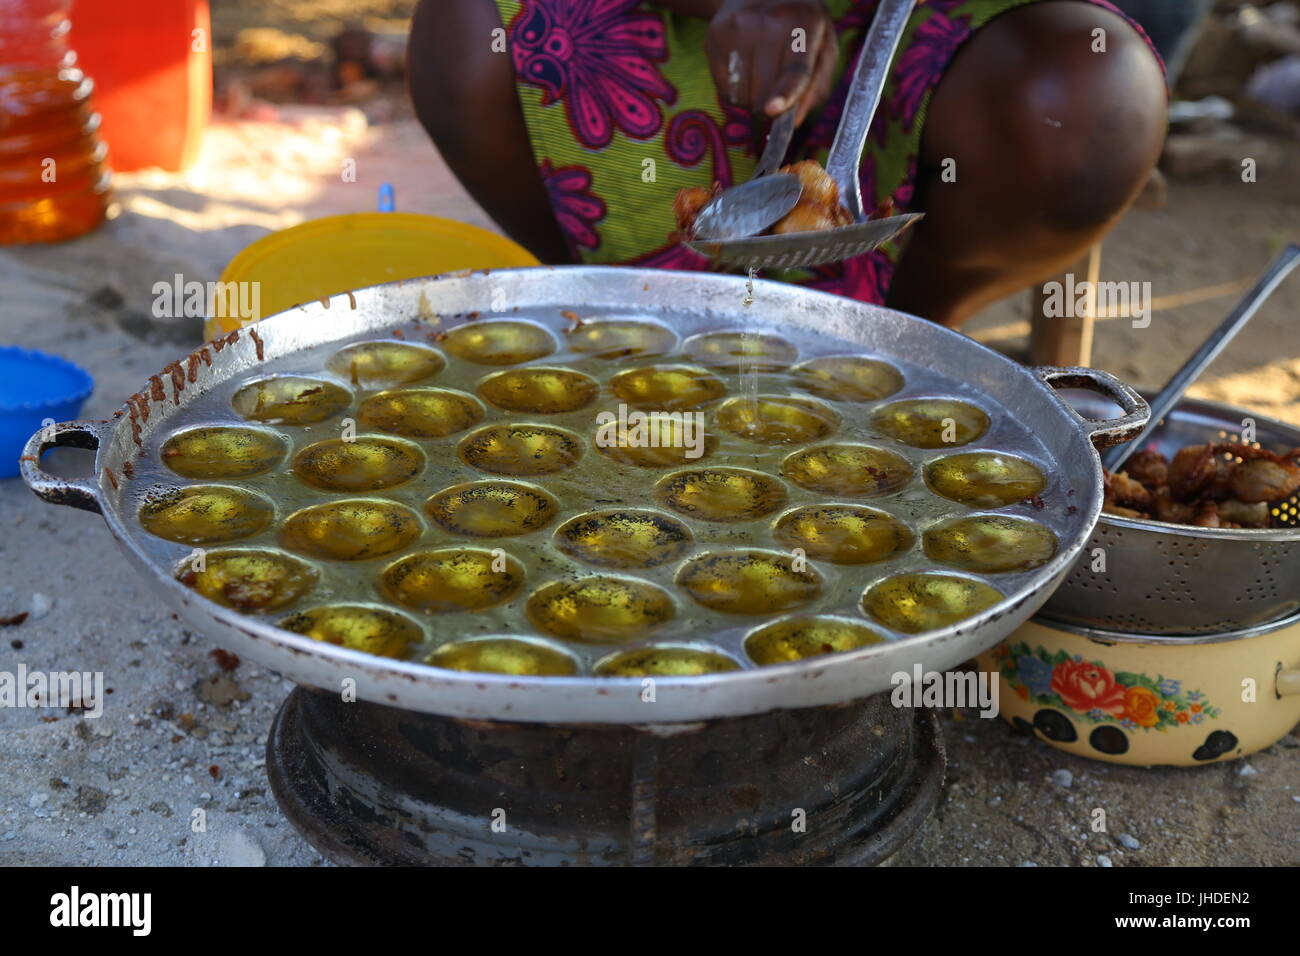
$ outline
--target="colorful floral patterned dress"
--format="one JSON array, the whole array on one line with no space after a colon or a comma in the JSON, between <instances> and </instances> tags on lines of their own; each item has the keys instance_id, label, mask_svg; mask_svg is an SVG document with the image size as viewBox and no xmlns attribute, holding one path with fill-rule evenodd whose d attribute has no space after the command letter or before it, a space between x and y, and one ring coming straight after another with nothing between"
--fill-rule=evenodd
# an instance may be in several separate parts
<instances>
[{"instance_id":1,"label":"colorful floral patterned dress","mask_svg":"<svg viewBox=\"0 0 1300 956\"><path fill-rule=\"evenodd\" d=\"M750 176L760 149L751 114L720 101L704 56L707 21L664 11L640 0L495 0L505 26L520 100L534 153L558 222L577 262L703 270L709 262L668 237L675 227L672 204L681 187L741 183ZM911 208L925 111L931 95L959 46L978 28L1003 12L1038 0L921 0L909 23L871 129L860 172L864 207L871 209L890 196L900 213ZM827 0L826 6L835 21L840 54L835 87L825 106L798 131L789 157L825 160L845 98L848 77L879 0ZM889 245L860 257L782 278L873 303L883 303L899 250ZM1106 0L1085 0L1115 10Z\"/></svg>"}]
</instances>

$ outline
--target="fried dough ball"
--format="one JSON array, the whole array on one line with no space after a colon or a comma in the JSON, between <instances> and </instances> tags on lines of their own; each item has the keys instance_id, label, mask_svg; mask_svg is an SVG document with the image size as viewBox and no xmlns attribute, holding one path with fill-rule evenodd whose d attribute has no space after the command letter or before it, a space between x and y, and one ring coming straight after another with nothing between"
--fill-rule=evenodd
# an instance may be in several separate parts
<instances>
[{"instance_id":1,"label":"fried dough ball","mask_svg":"<svg viewBox=\"0 0 1300 956\"><path fill-rule=\"evenodd\" d=\"M836 223L831 213L821 206L800 202L772 228L772 233L777 235L828 230L836 227Z\"/></svg>"},{"instance_id":2,"label":"fried dough ball","mask_svg":"<svg viewBox=\"0 0 1300 956\"><path fill-rule=\"evenodd\" d=\"M1140 482L1151 491L1155 491L1168 483L1168 461L1160 452L1148 449L1136 452L1125 462L1124 471L1132 478Z\"/></svg>"},{"instance_id":3,"label":"fried dough ball","mask_svg":"<svg viewBox=\"0 0 1300 956\"><path fill-rule=\"evenodd\" d=\"M800 199L793 209L769 230L771 234L787 234L827 230L853 223L853 218L841 203L838 185L820 164L813 160L805 160L782 167L779 172L794 175L799 179L802 189ZM673 238L690 238L694 236L696 219L701 210L723 190L716 182L711 189L700 187L688 187L680 190L675 198L673 209L678 231Z\"/></svg>"},{"instance_id":4,"label":"fried dough ball","mask_svg":"<svg viewBox=\"0 0 1300 956\"><path fill-rule=\"evenodd\" d=\"M680 190L674 200L673 210L678 229L688 234L693 234L696 216L720 191L720 187L716 184L712 189L701 187L690 187Z\"/></svg>"},{"instance_id":5,"label":"fried dough ball","mask_svg":"<svg viewBox=\"0 0 1300 956\"><path fill-rule=\"evenodd\" d=\"M1300 489L1300 465L1294 459L1294 452L1280 455L1261 448L1231 444L1214 446L1218 452L1234 454L1244 460L1232 467L1226 483L1231 496L1245 503L1262 503L1286 498Z\"/></svg>"},{"instance_id":6,"label":"fried dough ball","mask_svg":"<svg viewBox=\"0 0 1300 956\"><path fill-rule=\"evenodd\" d=\"M781 168L779 172L795 175L800 181L803 190L799 201L822 206L831 207L840 205L839 188L833 178L815 160L804 160Z\"/></svg>"},{"instance_id":7,"label":"fried dough ball","mask_svg":"<svg viewBox=\"0 0 1300 956\"><path fill-rule=\"evenodd\" d=\"M1123 506L1144 509L1148 508L1152 502L1152 494L1144 485L1133 479L1126 472L1122 471L1109 476L1108 489L1110 496L1116 504Z\"/></svg>"},{"instance_id":8,"label":"fried dough ball","mask_svg":"<svg viewBox=\"0 0 1300 956\"><path fill-rule=\"evenodd\" d=\"M777 235L816 231L823 231L851 224L852 218L841 204L838 186L832 177L816 161L806 160L780 168L780 172L796 175L802 185L802 193L796 206L772 228L772 233Z\"/></svg>"},{"instance_id":9,"label":"fried dough ball","mask_svg":"<svg viewBox=\"0 0 1300 956\"><path fill-rule=\"evenodd\" d=\"M1160 488L1153 497L1152 515L1159 521L1176 524L1190 524L1195 515L1195 508L1190 504L1174 501L1167 486Z\"/></svg>"},{"instance_id":10,"label":"fried dough ball","mask_svg":"<svg viewBox=\"0 0 1300 956\"><path fill-rule=\"evenodd\" d=\"M1270 510L1266 501L1248 503L1237 499L1228 499L1218 504L1217 509L1221 519L1242 527L1253 528L1264 528L1269 526L1270 520Z\"/></svg>"}]
</instances>

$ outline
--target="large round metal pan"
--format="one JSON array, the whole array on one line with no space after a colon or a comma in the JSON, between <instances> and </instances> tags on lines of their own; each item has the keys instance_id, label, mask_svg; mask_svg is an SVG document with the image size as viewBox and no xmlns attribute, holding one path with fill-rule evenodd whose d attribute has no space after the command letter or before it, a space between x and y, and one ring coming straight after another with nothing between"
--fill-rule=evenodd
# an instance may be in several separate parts
<instances>
[{"instance_id":1,"label":"large round metal pan","mask_svg":"<svg viewBox=\"0 0 1300 956\"><path fill-rule=\"evenodd\" d=\"M1065 575L1092 531L1102 504L1101 467L1095 447L1131 438L1146 420L1147 406L1135 392L1103 372L1077 369L1029 369L955 332L902 313L788 285L756 281L750 301L744 277L608 268L572 267L495 271L398 282L303 305L209 344L162 370L108 422L69 422L34 436L24 453L21 472L28 485L45 500L100 512L133 564L188 623L217 643L309 685L407 709L466 718L573 723L667 724L845 702L890 689L896 673L948 669L998 642L1037 610ZM302 370L294 359L355 340L391 336L393 328L438 315L441 331L490 313L517 312L562 331L562 311L650 314L683 336L710 329L766 329L801 343L806 355L862 352L920 370L955 394L971 396L1036 444L1033 454L1049 467L1049 507L1013 506L1052 528L1061 544L1053 559L1033 570L997 576L1005 600L955 625L841 654L693 678L658 678L650 696L641 678L521 677L459 672L367 655L288 632L264 617L246 616L201 597L175 579L175 546L149 535L138 525L130 486L146 448L185 422L190 407L251 373ZM92 478L56 479L39 469L43 450L60 444L97 450ZM1082 387L1104 392L1123 408L1122 417L1102 422L1084 420L1057 397L1055 388ZM864 572L863 584L885 572ZM915 549L912 567L927 560Z\"/></svg>"}]
</instances>

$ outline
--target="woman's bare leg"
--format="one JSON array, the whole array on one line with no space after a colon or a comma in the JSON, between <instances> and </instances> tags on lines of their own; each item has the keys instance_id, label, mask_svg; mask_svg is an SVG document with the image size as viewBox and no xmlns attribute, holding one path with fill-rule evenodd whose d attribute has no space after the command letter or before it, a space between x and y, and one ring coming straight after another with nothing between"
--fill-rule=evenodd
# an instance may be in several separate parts
<instances>
[{"instance_id":1,"label":"woman's bare leg","mask_svg":"<svg viewBox=\"0 0 1300 956\"><path fill-rule=\"evenodd\" d=\"M460 183L506 233L547 264L572 261L537 169L515 87L515 76L509 53L492 50L493 31L502 25L493 0L422 0L414 14L408 48L409 87L417 116Z\"/></svg>"},{"instance_id":2,"label":"woman's bare leg","mask_svg":"<svg viewBox=\"0 0 1300 956\"><path fill-rule=\"evenodd\" d=\"M1166 96L1159 66L1142 39L1122 18L1102 8L1070 0L1057 0L1011 10L980 29L960 50L932 97L923 136L916 208L926 212L900 262L888 296L890 305L953 327L984 306L1067 268L1108 231L1139 193L1158 158L1166 126ZM1105 30L1105 52L1093 52L1094 29ZM943 181L944 161L955 160L955 182Z\"/></svg>"}]
</instances>

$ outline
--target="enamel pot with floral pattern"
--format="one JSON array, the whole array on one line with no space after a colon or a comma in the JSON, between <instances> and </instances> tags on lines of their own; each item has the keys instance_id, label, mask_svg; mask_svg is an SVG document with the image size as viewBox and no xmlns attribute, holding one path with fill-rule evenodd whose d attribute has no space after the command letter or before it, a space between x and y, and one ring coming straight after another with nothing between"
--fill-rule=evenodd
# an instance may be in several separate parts
<instances>
[{"instance_id":1,"label":"enamel pot with floral pattern","mask_svg":"<svg viewBox=\"0 0 1300 956\"><path fill-rule=\"evenodd\" d=\"M1192 766L1244 756L1276 743L1300 721L1300 614L1239 631L1189 637L1151 637L1066 626L1034 617L1002 643L978 657L979 670L999 674L1001 717L1058 748L1086 757L1124 764Z\"/></svg>"}]
</instances>

